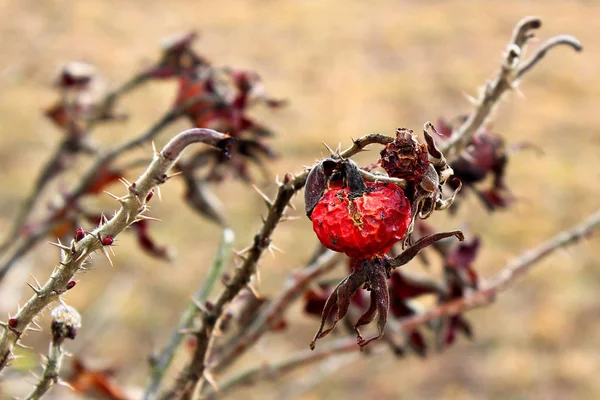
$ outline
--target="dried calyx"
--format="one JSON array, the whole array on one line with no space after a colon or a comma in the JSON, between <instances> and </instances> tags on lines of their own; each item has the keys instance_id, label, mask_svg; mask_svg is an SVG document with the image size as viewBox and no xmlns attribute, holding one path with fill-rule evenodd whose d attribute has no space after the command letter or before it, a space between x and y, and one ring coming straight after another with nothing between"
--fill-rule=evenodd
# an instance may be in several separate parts
<instances>
[{"instance_id":1,"label":"dried calyx","mask_svg":"<svg viewBox=\"0 0 600 400\"><path fill-rule=\"evenodd\" d=\"M442 198L442 185L452 176L452 171L427 129L436 130L428 123L424 132L427 144L420 143L409 129L397 129L397 138L383 149L380 162L388 176L366 173L353 162L335 154L315 165L307 177L305 196L306 213L313 223L313 228L322 244L330 249L347 254L351 259L351 274L337 285L325 303L321 317L321 325L311 345L313 349L317 340L326 336L347 313L354 295L362 288L370 292L370 305L354 326L360 347L382 336L385 329L390 300L387 282L394 268L404 265L414 258L422 249L442 239L454 236L463 241L463 236L460 230L433 234L423 237L414 243L410 240L416 218L428 218L434 210L442 210L449 207L461 185L449 199ZM365 340L358 329L377 318L378 334ZM393 258L386 254L395 243L409 244L401 254ZM324 324L334 315L332 326L326 329ZM390 183L390 178L394 178L398 184Z\"/></svg>"},{"instance_id":2,"label":"dried calyx","mask_svg":"<svg viewBox=\"0 0 600 400\"><path fill-rule=\"evenodd\" d=\"M78 331L81 327L81 317L75 308L64 305L59 305L51 311L52 322L51 327L53 343L60 344L66 339L75 339Z\"/></svg>"}]
</instances>

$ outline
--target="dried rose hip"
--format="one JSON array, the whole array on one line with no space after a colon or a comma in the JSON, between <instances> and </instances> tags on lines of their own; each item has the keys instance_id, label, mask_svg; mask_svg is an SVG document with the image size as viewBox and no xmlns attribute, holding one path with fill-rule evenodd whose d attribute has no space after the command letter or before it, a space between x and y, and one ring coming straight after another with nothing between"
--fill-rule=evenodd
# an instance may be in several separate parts
<instances>
[{"instance_id":1,"label":"dried rose hip","mask_svg":"<svg viewBox=\"0 0 600 400\"><path fill-rule=\"evenodd\" d=\"M419 143L412 130L401 128L396 130L396 139L391 143L387 144L381 152L381 167L391 176L404 179L411 181L420 182L422 177L426 172L431 163L428 158L428 150L427 145Z\"/></svg>"},{"instance_id":2,"label":"dried rose hip","mask_svg":"<svg viewBox=\"0 0 600 400\"><path fill-rule=\"evenodd\" d=\"M350 187L337 183L333 183L313 209L311 216L314 230L322 244L330 249L347 254L351 258L363 258L387 252L391 246L403 239L408 230L411 220L410 204L402 189L392 184L372 183L366 182L366 192L359 196L353 197Z\"/></svg>"}]
</instances>

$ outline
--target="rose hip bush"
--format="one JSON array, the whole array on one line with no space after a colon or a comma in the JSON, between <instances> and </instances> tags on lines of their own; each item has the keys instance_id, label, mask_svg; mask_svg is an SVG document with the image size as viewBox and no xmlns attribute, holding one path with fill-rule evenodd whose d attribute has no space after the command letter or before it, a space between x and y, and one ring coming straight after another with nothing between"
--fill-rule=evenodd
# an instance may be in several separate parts
<instances>
[{"instance_id":1,"label":"rose hip bush","mask_svg":"<svg viewBox=\"0 0 600 400\"><path fill-rule=\"evenodd\" d=\"M541 25L539 18L527 17L517 24L496 75L487 82L469 113L447 121L439 115L437 125L425 121L422 136L407 128L396 128L394 134L367 134L357 139L345 150L338 149L309 167L281 175L275 195L256 189L268 208L262 224L245 249L236 252L237 266L227 273L234 237L226 213L215 199L213 189L235 178L251 186L258 175L271 176L265 164L279 156L272 148L272 142L282 138L250 114L252 107L263 106L274 113L288 102L269 96L258 72L217 65L195 51L196 34L192 32L167 39L157 60L112 92L103 91L98 70L84 63L67 63L54 84L59 96L44 113L63 134L60 144L44 166L0 248L3 255L0 280L39 242L49 238L61 254L49 278L43 284L34 277L28 283L32 296L0 325L0 371L9 368L27 341L27 331L50 328L38 325L38 315L52 305L52 337L42 370L27 398L41 398L56 384L64 384L77 393L115 399L182 399L225 396L229 390L343 353L391 350L396 355L416 354L424 357L433 346L441 350L455 343L459 334L472 339L474 328L465 315L469 309L491 304L494 298L542 258L583 237L600 224L598 211L576 226L528 251L487 280L476 269L477 255L486 249L479 237L456 230L440 232L428 218L442 212L453 213L468 193L474 193L489 212L510 208L515 203L505 175L514 150L539 147L531 143L507 144L488 124L495 106L552 49L561 45L581 51L581 44L572 36L562 35L549 39L526 57L525 45ZM160 327L172 332L161 350L149 356L147 383L139 382L133 395L114 379L111 369L93 368L75 353L68 374L61 370L70 339L76 341L87 328L76 310L68 304L68 292L86 286L82 273L93 266L91 256L102 253L112 264L119 235L128 228L145 254L166 261L173 260L171 248L156 242L150 228L159 218L149 215L151 205L161 197L160 187L172 179L180 179L184 186L183 203L220 228L222 237L209 273L174 327ZM257 288L259 262L264 252L277 250L271 238L279 223L295 218L289 200L304 189L305 212L315 232L315 247L305 268L294 273L275 296L262 296ZM101 149L93 139L94 131L114 123L127 123L128 116L119 111L119 100L138 87L165 79L177 82L172 105L148 130L110 149ZM303 301L305 313L321 318L314 339L306 338L306 348L272 365L267 375L262 364L234 374L228 368L266 333L285 335L290 324L285 313L296 300ZM72 189L61 191L52 206L34 213L44 188L71 169L78 159L86 159L90 165ZM418 257L429 265L431 253L439 255L441 276L430 269L420 276L403 267ZM171 138L161 150L152 141L169 126L182 118L190 128ZM123 163L122 156L141 144L153 144L152 159ZM86 199L107 194L119 207L113 216L90 206ZM165 378L180 347L187 363L175 380ZM352 160L357 153L379 145L366 166ZM138 179L129 182L124 175L141 164L148 166ZM326 274L335 270L341 280L323 280ZM118 181L126 188L117 194L110 192ZM419 301L425 296L434 297L434 304ZM365 338L362 332L377 331Z\"/></svg>"}]
</instances>

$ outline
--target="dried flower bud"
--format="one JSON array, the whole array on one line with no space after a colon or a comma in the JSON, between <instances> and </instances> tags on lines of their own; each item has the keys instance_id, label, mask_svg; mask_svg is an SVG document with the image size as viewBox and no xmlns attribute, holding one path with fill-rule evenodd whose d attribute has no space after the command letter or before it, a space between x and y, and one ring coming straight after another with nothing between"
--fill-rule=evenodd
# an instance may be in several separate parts
<instances>
[{"instance_id":1,"label":"dried flower bud","mask_svg":"<svg viewBox=\"0 0 600 400\"><path fill-rule=\"evenodd\" d=\"M420 182L421 178L426 171L430 163L428 157L428 150L426 145L419 143L412 130L401 128L396 130L396 139L385 147L381 152L381 165L390 176L404 179L416 182Z\"/></svg>"},{"instance_id":2,"label":"dried flower bud","mask_svg":"<svg viewBox=\"0 0 600 400\"><path fill-rule=\"evenodd\" d=\"M114 239L112 236L108 235L102 238L102 245L105 246L109 246L113 244L114 240Z\"/></svg>"},{"instance_id":3,"label":"dried flower bud","mask_svg":"<svg viewBox=\"0 0 600 400\"><path fill-rule=\"evenodd\" d=\"M83 228L78 228L76 231L75 237L75 241L78 242L84 238L85 236L85 230L84 232Z\"/></svg>"},{"instance_id":4,"label":"dried flower bud","mask_svg":"<svg viewBox=\"0 0 600 400\"><path fill-rule=\"evenodd\" d=\"M52 310L51 314L52 320L52 324L51 326L53 341L60 343L66 339L75 339L78 330L81 326L81 317L75 308L69 306L61 305Z\"/></svg>"},{"instance_id":5,"label":"dried flower bud","mask_svg":"<svg viewBox=\"0 0 600 400\"><path fill-rule=\"evenodd\" d=\"M69 62L61 69L56 80L56 85L62 88L74 88L78 89L84 87L93 79L96 74L96 68L92 65L80 62Z\"/></svg>"},{"instance_id":6,"label":"dried flower bud","mask_svg":"<svg viewBox=\"0 0 600 400\"><path fill-rule=\"evenodd\" d=\"M76 284L76 281L72 280L67 283L66 288L68 290L72 289Z\"/></svg>"},{"instance_id":7,"label":"dried flower bud","mask_svg":"<svg viewBox=\"0 0 600 400\"><path fill-rule=\"evenodd\" d=\"M19 321L15 318L10 318L9 317L8 324L11 328L15 328L17 326L18 322Z\"/></svg>"}]
</instances>

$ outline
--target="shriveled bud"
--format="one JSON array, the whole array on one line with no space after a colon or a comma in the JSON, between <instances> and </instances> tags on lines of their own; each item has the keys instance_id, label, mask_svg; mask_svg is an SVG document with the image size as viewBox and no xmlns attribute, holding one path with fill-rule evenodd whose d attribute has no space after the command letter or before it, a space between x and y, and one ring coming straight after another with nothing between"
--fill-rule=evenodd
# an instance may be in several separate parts
<instances>
[{"instance_id":1,"label":"shriveled bud","mask_svg":"<svg viewBox=\"0 0 600 400\"><path fill-rule=\"evenodd\" d=\"M69 306L61 305L52 310L51 314L52 320L51 328L53 340L55 342L60 343L66 339L75 339L78 330L81 326L81 317L75 308Z\"/></svg>"},{"instance_id":2,"label":"shriveled bud","mask_svg":"<svg viewBox=\"0 0 600 400\"><path fill-rule=\"evenodd\" d=\"M94 66L80 62L70 62L62 67L56 80L56 85L62 88L81 88L85 86L93 79L96 74L96 70Z\"/></svg>"},{"instance_id":3,"label":"shriveled bud","mask_svg":"<svg viewBox=\"0 0 600 400\"><path fill-rule=\"evenodd\" d=\"M102 238L102 245L105 246L109 246L113 244L114 240L114 239L112 236L108 235Z\"/></svg>"},{"instance_id":4,"label":"shriveled bud","mask_svg":"<svg viewBox=\"0 0 600 400\"><path fill-rule=\"evenodd\" d=\"M419 182L426 171L429 165L427 146L418 142L416 137L410 129L399 128L396 132L396 139L385 147L381 152L381 165L390 176L405 179L410 181Z\"/></svg>"},{"instance_id":5,"label":"shriveled bud","mask_svg":"<svg viewBox=\"0 0 600 400\"><path fill-rule=\"evenodd\" d=\"M75 241L78 242L84 238L85 236L86 235L84 230L82 229L84 228L78 228L76 231L75 237Z\"/></svg>"}]
</instances>

